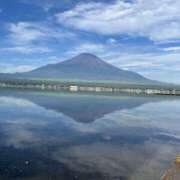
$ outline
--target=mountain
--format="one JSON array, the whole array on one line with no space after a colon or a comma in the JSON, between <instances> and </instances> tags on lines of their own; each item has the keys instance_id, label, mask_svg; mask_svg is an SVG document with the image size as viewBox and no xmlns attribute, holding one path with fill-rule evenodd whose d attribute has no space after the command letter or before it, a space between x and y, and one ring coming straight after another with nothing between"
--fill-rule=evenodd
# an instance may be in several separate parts
<instances>
[{"instance_id":1,"label":"mountain","mask_svg":"<svg viewBox=\"0 0 180 180\"><path fill-rule=\"evenodd\" d=\"M64 79L74 79L93 80L113 80L120 81L141 82L149 82L151 81L147 79L137 73L129 71L126 71L118 68L105 62L96 56L92 54L87 53L83 53L69 60L64 61L56 64L50 64L26 73L17 73L13 75L14 77L31 78L49 78L55 79L59 78Z\"/></svg>"}]
</instances>

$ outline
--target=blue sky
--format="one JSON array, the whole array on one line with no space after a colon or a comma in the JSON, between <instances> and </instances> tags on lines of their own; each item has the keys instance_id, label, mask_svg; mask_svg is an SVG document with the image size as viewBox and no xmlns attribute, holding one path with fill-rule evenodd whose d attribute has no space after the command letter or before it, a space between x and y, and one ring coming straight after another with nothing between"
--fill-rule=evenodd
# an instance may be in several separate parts
<instances>
[{"instance_id":1,"label":"blue sky","mask_svg":"<svg viewBox=\"0 0 180 180\"><path fill-rule=\"evenodd\" d=\"M45 0L0 0L0 72L24 72L47 64L60 62L66 59L70 58L83 52L87 52L95 54L104 60L120 68L137 72L149 78L169 82L180 83L180 0L174 0L109 0Z\"/></svg>"}]
</instances>

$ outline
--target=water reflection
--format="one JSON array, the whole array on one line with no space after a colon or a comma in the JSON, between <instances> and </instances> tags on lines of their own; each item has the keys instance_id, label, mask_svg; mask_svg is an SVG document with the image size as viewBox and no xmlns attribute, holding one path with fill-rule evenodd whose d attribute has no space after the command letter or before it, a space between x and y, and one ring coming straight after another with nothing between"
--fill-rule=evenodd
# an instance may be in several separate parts
<instances>
[{"instance_id":1,"label":"water reflection","mask_svg":"<svg viewBox=\"0 0 180 180\"><path fill-rule=\"evenodd\" d=\"M0 147L0 179L4 180L15 179L35 180L58 179L103 180L117 179L122 180L158 180L161 175L170 167L173 159L180 150L180 115L179 111L180 107L180 100L175 98L125 96L111 97L85 95L59 94L46 93L0 90Z\"/></svg>"}]
</instances>

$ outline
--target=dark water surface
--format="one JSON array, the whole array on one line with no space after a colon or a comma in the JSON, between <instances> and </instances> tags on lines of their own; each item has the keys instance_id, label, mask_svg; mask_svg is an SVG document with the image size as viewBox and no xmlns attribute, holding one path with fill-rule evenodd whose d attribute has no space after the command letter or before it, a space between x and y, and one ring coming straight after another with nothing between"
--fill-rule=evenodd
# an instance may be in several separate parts
<instances>
[{"instance_id":1,"label":"dark water surface","mask_svg":"<svg viewBox=\"0 0 180 180\"><path fill-rule=\"evenodd\" d=\"M159 180L161 175L170 168L176 155L180 153L180 98L161 96L138 96L122 95L116 96L73 94L67 93L37 92L0 89L0 180L103 180Z\"/></svg>"}]
</instances>

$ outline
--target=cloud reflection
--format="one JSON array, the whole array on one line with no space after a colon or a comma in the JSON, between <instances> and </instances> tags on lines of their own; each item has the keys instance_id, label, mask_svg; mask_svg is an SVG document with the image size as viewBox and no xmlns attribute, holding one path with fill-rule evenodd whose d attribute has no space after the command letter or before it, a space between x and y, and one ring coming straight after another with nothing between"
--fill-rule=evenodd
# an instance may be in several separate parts
<instances>
[{"instance_id":1,"label":"cloud reflection","mask_svg":"<svg viewBox=\"0 0 180 180\"><path fill-rule=\"evenodd\" d=\"M107 111L108 113L103 112L103 116L90 123L82 123L73 120L72 116L68 116L68 110L81 112L77 110L83 106L76 106L76 110L71 109L77 100L79 104L90 101L87 96L73 98L69 98L59 94L58 96L40 95L31 94L29 98L27 95L18 95L14 93L10 96L0 96L0 127L2 140L0 144L0 148L5 146L8 147L13 147L18 150L26 150L31 149L32 152L38 154L43 148L43 156L47 156L58 164L63 164L70 172L78 172L82 174L89 174L100 173L102 179L119 179L117 178L132 180L157 180L169 167L174 157L179 153L180 143L177 139L180 137L179 116L180 100L157 100L152 102L151 98L138 106L121 108L123 103L134 103L134 98L130 97L124 99L124 101L115 99L111 99L106 101L103 97L99 99L95 97L89 105L96 104L101 100L109 105L115 105L114 111ZM51 98L56 98L56 105L59 111L53 109L49 103ZM68 99L68 103L63 107L64 99ZM49 106L40 106L46 102ZM29 99L36 99L36 103ZM100 109L105 107L102 106L97 113L99 114ZM59 112L61 108L64 112ZM93 116L96 116L95 110ZM70 106L64 110L68 105Z\"/></svg>"}]
</instances>

